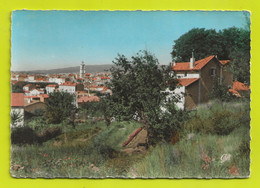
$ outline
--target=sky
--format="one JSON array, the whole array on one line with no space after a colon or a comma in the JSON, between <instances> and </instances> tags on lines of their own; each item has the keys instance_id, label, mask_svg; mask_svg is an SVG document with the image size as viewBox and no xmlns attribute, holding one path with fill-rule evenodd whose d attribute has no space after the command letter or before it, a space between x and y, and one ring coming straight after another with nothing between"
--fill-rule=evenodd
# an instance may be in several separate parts
<instances>
[{"instance_id":1,"label":"sky","mask_svg":"<svg viewBox=\"0 0 260 188\"><path fill-rule=\"evenodd\" d=\"M243 12L211 11L182 11L178 12L170 11L72 11L37 11L21 10L12 12L11 51L11 71L51 69L78 66L83 60L86 65L111 64L118 54L122 54L129 58L141 50L147 50L154 54L158 59L160 64L168 64L171 60L171 52L175 40L193 28L202 28L219 30L232 27L246 27L246 19Z\"/></svg>"}]
</instances>

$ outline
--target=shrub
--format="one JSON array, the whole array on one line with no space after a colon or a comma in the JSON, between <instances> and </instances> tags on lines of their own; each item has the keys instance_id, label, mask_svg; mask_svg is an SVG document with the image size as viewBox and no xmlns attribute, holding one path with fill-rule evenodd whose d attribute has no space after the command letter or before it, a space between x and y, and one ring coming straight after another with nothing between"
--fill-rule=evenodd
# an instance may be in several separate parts
<instances>
[{"instance_id":1,"label":"shrub","mask_svg":"<svg viewBox=\"0 0 260 188\"><path fill-rule=\"evenodd\" d=\"M41 143L49 140L56 137L57 136L59 136L62 132L61 127L57 127L53 128L50 127L46 129L39 134L38 135L38 142Z\"/></svg>"},{"instance_id":2,"label":"shrub","mask_svg":"<svg viewBox=\"0 0 260 188\"><path fill-rule=\"evenodd\" d=\"M25 144L32 144L36 142L37 142L38 138L36 132L35 134L34 130L28 127L20 127L12 129L11 136L11 143L14 144L20 145Z\"/></svg>"},{"instance_id":3,"label":"shrub","mask_svg":"<svg viewBox=\"0 0 260 188\"><path fill-rule=\"evenodd\" d=\"M52 125L49 124L46 124L46 123L45 119L41 116L33 116L33 117L25 122L27 127L31 128L38 133L43 130Z\"/></svg>"},{"instance_id":4,"label":"shrub","mask_svg":"<svg viewBox=\"0 0 260 188\"><path fill-rule=\"evenodd\" d=\"M224 79L220 80L216 78L214 80L214 84L212 89L209 95L209 98L212 99L217 99L223 102L226 101L230 101L232 100L232 96L229 92L229 88L230 89L227 85L223 84L225 83ZM221 83L222 82L222 85Z\"/></svg>"},{"instance_id":5,"label":"shrub","mask_svg":"<svg viewBox=\"0 0 260 188\"><path fill-rule=\"evenodd\" d=\"M236 114L226 110L222 110L222 111L217 110L212 112L212 116L211 116L204 118L197 114L192 118L185 124L184 129L189 132L199 132L205 134L210 134L227 135L231 133L236 127L239 123L239 119L236 118Z\"/></svg>"},{"instance_id":6,"label":"shrub","mask_svg":"<svg viewBox=\"0 0 260 188\"><path fill-rule=\"evenodd\" d=\"M34 110L33 114L36 116L43 116L45 112L43 109L39 108L38 108Z\"/></svg>"},{"instance_id":7,"label":"shrub","mask_svg":"<svg viewBox=\"0 0 260 188\"><path fill-rule=\"evenodd\" d=\"M227 135L233 131L235 127L233 116L235 115L228 111L215 111L213 115L212 121L213 125L213 129L214 131L213 133L220 135Z\"/></svg>"},{"instance_id":8,"label":"shrub","mask_svg":"<svg viewBox=\"0 0 260 188\"><path fill-rule=\"evenodd\" d=\"M11 143L19 145L26 144L42 143L47 141L61 134L62 132L61 128L59 127L51 128L51 127L44 130L41 133L37 134L32 128L25 126L26 127L21 127L12 129L11 136Z\"/></svg>"},{"instance_id":9,"label":"shrub","mask_svg":"<svg viewBox=\"0 0 260 188\"><path fill-rule=\"evenodd\" d=\"M243 156L249 157L250 153L250 141L245 139L243 139L243 140L239 147L239 153L242 157Z\"/></svg>"}]
</instances>

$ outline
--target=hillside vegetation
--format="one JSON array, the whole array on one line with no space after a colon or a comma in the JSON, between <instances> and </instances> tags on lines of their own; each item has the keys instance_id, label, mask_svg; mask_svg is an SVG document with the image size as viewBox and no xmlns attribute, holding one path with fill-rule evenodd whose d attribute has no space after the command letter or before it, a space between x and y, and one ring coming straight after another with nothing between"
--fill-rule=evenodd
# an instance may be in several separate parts
<instances>
[{"instance_id":1,"label":"hillside vegetation","mask_svg":"<svg viewBox=\"0 0 260 188\"><path fill-rule=\"evenodd\" d=\"M83 123L77 123L75 130L70 126L62 124L44 124L43 117L39 116L34 117L26 122L26 127L34 131L35 134L39 134L44 131L47 127L59 127L63 130L61 134L42 143L37 143L36 141L32 144L27 143L16 144L12 144L11 167L11 174L15 177L45 177L49 178L60 177L94 177L98 178L113 177L127 177L131 178L135 177L188 178L196 177L207 178L230 177L248 177L250 172L249 170L250 162L250 148L249 150L250 136L249 131L250 129L249 102L244 101L239 103L227 103L223 104L215 103L200 107L197 111L193 111L189 113L189 117L178 131L178 141L173 145L167 142L161 142L154 146L151 146L145 153L138 153L126 154L123 150L122 144L134 130L142 126L139 122L131 121L119 122L113 121L108 128L104 121L94 122L90 119Z\"/></svg>"}]
</instances>

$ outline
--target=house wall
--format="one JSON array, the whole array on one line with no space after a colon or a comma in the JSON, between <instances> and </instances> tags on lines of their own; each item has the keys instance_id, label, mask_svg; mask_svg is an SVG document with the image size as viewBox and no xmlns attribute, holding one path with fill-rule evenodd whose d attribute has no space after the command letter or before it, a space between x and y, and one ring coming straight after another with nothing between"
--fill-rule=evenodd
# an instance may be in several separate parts
<instances>
[{"instance_id":1,"label":"house wall","mask_svg":"<svg viewBox=\"0 0 260 188\"><path fill-rule=\"evenodd\" d=\"M199 78L199 74L197 73L187 73L185 76L185 73L179 73L175 75L178 77L176 78Z\"/></svg>"},{"instance_id":2,"label":"house wall","mask_svg":"<svg viewBox=\"0 0 260 188\"><path fill-rule=\"evenodd\" d=\"M35 81L35 77L33 76L29 76L28 79L28 81Z\"/></svg>"},{"instance_id":3,"label":"house wall","mask_svg":"<svg viewBox=\"0 0 260 188\"><path fill-rule=\"evenodd\" d=\"M166 98L166 101L168 101L174 97L178 97L179 98L180 96L180 99L178 103L176 103L176 107L177 105L178 109L182 109L182 110L184 109L185 101L184 92L185 94L185 86L181 86L177 87L174 91L168 89L170 88L168 88L163 92L167 92L168 94ZM165 109L164 105L163 105L160 107L163 112L165 112L166 111L166 107ZM165 104L168 102L163 103Z\"/></svg>"},{"instance_id":4,"label":"house wall","mask_svg":"<svg viewBox=\"0 0 260 188\"><path fill-rule=\"evenodd\" d=\"M63 78L57 78L57 80L55 82L59 84L65 83L65 79Z\"/></svg>"},{"instance_id":5,"label":"house wall","mask_svg":"<svg viewBox=\"0 0 260 188\"><path fill-rule=\"evenodd\" d=\"M41 102L38 102L30 104L26 106L25 106L24 110L31 113L34 113L35 110L39 108L40 109L44 110L46 107L45 103Z\"/></svg>"},{"instance_id":6,"label":"house wall","mask_svg":"<svg viewBox=\"0 0 260 188\"><path fill-rule=\"evenodd\" d=\"M28 95L32 96L36 96L40 94L40 92L36 89L33 90L29 92L31 93Z\"/></svg>"},{"instance_id":7,"label":"house wall","mask_svg":"<svg viewBox=\"0 0 260 188\"><path fill-rule=\"evenodd\" d=\"M209 101L209 95L213 87L214 83L214 76L211 76L211 68L216 68L216 75L219 79L220 73L220 66L221 66L218 61L214 58L211 61L205 65L201 70L201 79L199 80L200 84L200 104L201 104L205 103Z\"/></svg>"},{"instance_id":8,"label":"house wall","mask_svg":"<svg viewBox=\"0 0 260 188\"><path fill-rule=\"evenodd\" d=\"M74 86L70 86L60 85L59 87L59 91L62 92L67 92L71 94L75 94L76 92L76 87ZM84 87L83 88L84 90Z\"/></svg>"},{"instance_id":9,"label":"house wall","mask_svg":"<svg viewBox=\"0 0 260 188\"><path fill-rule=\"evenodd\" d=\"M224 80L224 84L226 84L228 86L232 87L233 80L233 76L232 71L231 73L228 69L230 68L228 66L230 65L225 65L225 67L224 65L222 69L222 73Z\"/></svg>"},{"instance_id":10,"label":"house wall","mask_svg":"<svg viewBox=\"0 0 260 188\"><path fill-rule=\"evenodd\" d=\"M199 81L197 81L193 83L185 88L185 108L186 110L190 110L196 108L198 104L198 100L199 86Z\"/></svg>"},{"instance_id":11,"label":"house wall","mask_svg":"<svg viewBox=\"0 0 260 188\"><path fill-rule=\"evenodd\" d=\"M36 86L31 85L29 86L24 86L23 89L24 91L28 91L34 88Z\"/></svg>"},{"instance_id":12,"label":"house wall","mask_svg":"<svg viewBox=\"0 0 260 188\"><path fill-rule=\"evenodd\" d=\"M80 84L76 85L76 91L84 91L84 85L83 84Z\"/></svg>"},{"instance_id":13,"label":"house wall","mask_svg":"<svg viewBox=\"0 0 260 188\"><path fill-rule=\"evenodd\" d=\"M59 84L59 85L65 82L65 79L63 78L59 78L53 77L55 78L48 78L50 79L47 81L52 82Z\"/></svg>"},{"instance_id":14,"label":"house wall","mask_svg":"<svg viewBox=\"0 0 260 188\"><path fill-rule=\"evenodd\" d=\"M55 87L46 87L46 90L47 94L51 93L55 91Z\"/></svg>"},{"instance_id":15,"label":"house wall","mask_svg":"<svg viewBox=\"0 0 260 188\"><path fill-rule=\"evenodd\" d=\"M49 82L56 82L56 78L54 78L50 77L49 80Z\"/></svg>"},{"instance_id":16,"label":"house wall","mask_svg":"<svg viewBox=\"0 0 260 188\"><path fill-rule=\"evenodd\" d=\"M176 103L177 107L180 109L184 109L185 107L185 95L184 97L185 91L185 87L183 86L179 86L181 87L176 88L171 96L174 95L176 95L180 97L180 99L178 103Z\"/></svg>"}]
</instances>

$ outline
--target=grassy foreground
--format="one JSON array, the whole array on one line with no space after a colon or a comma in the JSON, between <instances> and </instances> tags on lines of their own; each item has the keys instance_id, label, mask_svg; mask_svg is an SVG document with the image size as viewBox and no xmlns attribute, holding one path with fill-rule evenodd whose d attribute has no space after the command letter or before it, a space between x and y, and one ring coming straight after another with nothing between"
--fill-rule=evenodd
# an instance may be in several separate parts
<instances>
[{"instance_id":1,"label":"grassy foreground","mask_svg":"<svg viewBox=\"0 0 260 188\"><path fill-rule=\"evenodd\" d=\"M43 177L47 178L60 177L73 177L77 178L86 177L94 177L125 176L128 168L131 163L130 160L134 161L141 157L140 155L129 157L120 151L121 145L135 129L143 125L133 122L113 122L108 129L103 122L99 122L93 126L92 123L80 124L74 129L67 127L66 132L59 136L40 145L24 145L22 146L12 145L11 152L11 173L13 177ZM120 165L124 167L122 169Z\"/></svg>"},{"instance_id":2,"label":"grassy foreground","mask_svg":"<svg viewBox=\"0 0 260 188\"><path fill-rule=\"evenodd\" d=\"M166 178L170 177L175 178L215 178L248 177L250 173L249 168L250 161L249 154L244 153L245 146L241 138L244 132L243 128L239 128L231 134L227 136L207 135L195 134L189 135L173 146L168 144L159 144L152 150L151 154L146 156L142 161L132 166L130 174L136 177L145 177Z\"/></svg>"},{"instance_id":3,"label":"grassy foreground","mask_svg":"<svg viewBox=\"0 0 260 188\"><path fill-rule=\"evenodd\" d=\"M26 124L37 132L39 132L48 126L62 127L62 134L48 141L41 144L23 145L12 145L11 152L11 165L10 172L13 177L41 177L48 178L63 177L80 178L84 177L93 178L118 177L141 178L240 178L248 177L250 174L250 110L248 102L237 103L217 104L203 106L196 111L189 113L190 117L179 131L179 141L173 145L163 142L159 143L155 146L151 147L144 153L135 153L128 155L122 152L122 144L134 130L143 125L136 122L113 122L108 128L102 120L94 124L89 121L85 123L78 123L75 130L71 126L61 125L45 125L40 117L33 118Z\"/></svg>"}]
</instances>

